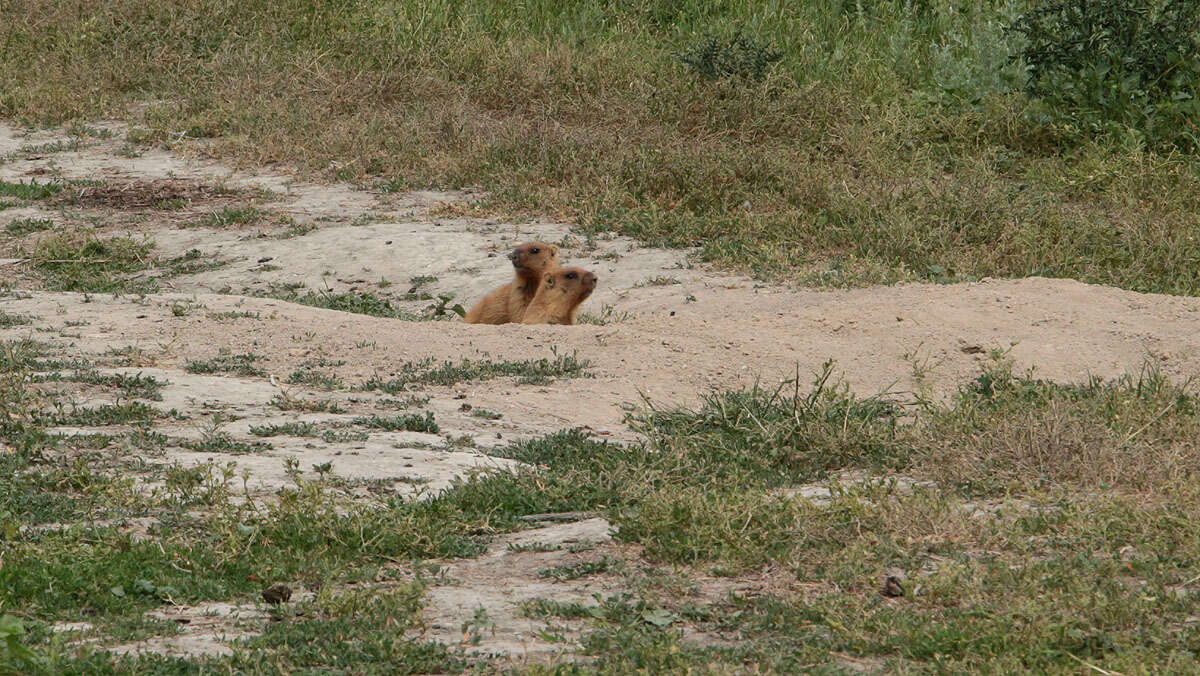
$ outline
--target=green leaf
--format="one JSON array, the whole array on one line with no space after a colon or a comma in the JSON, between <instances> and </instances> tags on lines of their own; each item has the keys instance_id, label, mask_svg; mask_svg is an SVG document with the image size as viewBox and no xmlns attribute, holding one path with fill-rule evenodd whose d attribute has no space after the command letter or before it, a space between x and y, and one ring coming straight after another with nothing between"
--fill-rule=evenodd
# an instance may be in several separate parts
<instances>
[{"instance_id":1,"label":"green leaf","mask_svg":"<svg viewBox=\"0 0 1200 676\"><path fill-rule=\"evenodd\" d=\"M644 610L641 615L642 620L651 625L661 628L669 626L679 619L678 617L665 609L657 608Z\"/></svg>"}]
</instances>

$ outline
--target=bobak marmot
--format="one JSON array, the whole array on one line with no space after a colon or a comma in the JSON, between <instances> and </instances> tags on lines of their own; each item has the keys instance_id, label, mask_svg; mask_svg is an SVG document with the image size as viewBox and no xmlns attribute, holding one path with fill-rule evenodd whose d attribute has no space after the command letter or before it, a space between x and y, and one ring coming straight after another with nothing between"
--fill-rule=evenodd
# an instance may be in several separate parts
<instances>
[{"instance_id":1,"label":"bobak marmot","mask_svg":"<svg viewBox=\"0 0 1200 676\"><path fill-rule=\"evenodd\" d=\"M522 320L523 324L559 324L570 325L574 324L579 305L591 295L597 284L598 278L594 273L578 268L562 268L545 274L536 294L526 310Z\"/></svg>"},{"instance_id":2,"label":"bobak marmot","mask_svg":"<svg viewBox=\"0 0 1200 676\"><path fill-rule=\"evenodd\" d=\"M520 322L526 308L535 296L542 278L545 273L559 268L558 247L544 242L531 242L520 245L509 254L515 273L513 281L490 292L464 316L465 323L502 324L512 322Z\"/></svg>"}]
</instances>

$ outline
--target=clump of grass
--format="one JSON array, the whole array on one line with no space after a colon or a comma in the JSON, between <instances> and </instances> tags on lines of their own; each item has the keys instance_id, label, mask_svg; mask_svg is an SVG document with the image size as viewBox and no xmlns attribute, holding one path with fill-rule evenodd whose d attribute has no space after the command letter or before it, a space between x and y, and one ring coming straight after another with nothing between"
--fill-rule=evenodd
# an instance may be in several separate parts
<instances>
[{"instance_id":1,"label":"clump of grass","mask_svg":"<svg viewBox=\"0 0 1200 676\"><path fill-rule=\"evenodd\" d=\"M525 378L588 377L589 361L576 359L575 355L559 355L555 353L553 359L546 359L497 362L486 360L473 361L468 359L455 363L447 361L437 366L432 359L404 363L398 372L392 374L394 378L386 380L378 376L374 376L359 386L359 390L379 390L393 394L401 392L412 385L450 385L461 382L483 380L509 376Z\"/></svg>"},{"instance_id":2,"label":"clump of grass","mask_svg":"<svg viewBox=\"0 0 1200 676\"><path fill-rule=\"evenodd\" d=\"M28 182L22 181L13 182L0 180L0 196L6 196L26 200L35 200L44 199L54 196L64 188L64 184L57 182L39 182L35 179Z\"/></svg>"},{"instance_id":3,"label":"clump of grass","mask_svg":"<svg viewBox=\"0 0 1200 676\"><path fill-rule=\"evenodd\" d=\"M327 290L316 292L308 291L302 294L296 287L277 287L269 293L270 297L301 304L321 308L374 316L417 321L419 316L396 308L388 299L365 292L356 292L336 293Z\"/></svg>"},{"instance_id":4,"label":"clump of grass","mask_svg":"<svg viewBox=\"0 0 1200 676\"><path fill-rule=\"evenodd\" d=\"M303 236L317 230L318 226L312 223L299 224L292 222L288 228L273 236L277 239L286 239Z\"/></svg>"},{"instance_id":5,"label":"clump of grass","mask_svg":"<svg viewBox=\"0 0 1200 676\"><path fill-rule=\"evenodd\" d=\"M600 559L593 561L586 561L575 564L571 564L542 569L538 571L538 577L550 578L560 582L574 580L584 577L616 571L622 569L622 562L618 559L605 556Z\"/></svg>"},{"instance_id":6,"label":"clump of grass","mask_svg":"<svg viewBox=\"0 0 1200 676\"><path fill-rule=\"evenodd\" d=\"M345 360L331 361L322 358L313 360L308 360L299 365L287 379L287 383L309 385L328 390L335 390L345 388L345 383L335 375L316 370L323 367L335 367L345 365Z\"/></svg>"},{"instance_id":7,"label":"clump of grass","mask_svg":"<svg viewBox=\"0 0 1200 676\"><path fill-rule=\"evenodd\" d=\"M32 322L32 318L26 315L16 314L0 311L0 329L9 328L19 326L30 325Z\"/></svg>"},{"instance_id":8,"label":"clump of grass","mask_svg":"<svg viewBox=\"0 0 1200 676\"><path fill-rule=\"evenodd\" d=\"M21 236L32 233L48 230L53 228L54 222L48 219L26 218L11 220L5 227L6 233L16 236Z\"/></svg>"},{"instance_id":9,"label":"clump of grass","mask_svg":"<svg viewBox=\"0 0 1200 676\"><path fill-rule=\"evenodd\" d=\"M88 292L146 292L155 289L152 281L132 279L131 275L150 267L153 243L126 237L101 238L90 232L73 232L53 235L39 241L31 253L34 267L44 276L48 288L61 291Z\"/></svg>"},{"instance_id":10,"label":"clump of grass","mask_svg":"<svg viewBox=\"0 0 1200 676\"><path fill-rule=\"evenodd\" d=\"M308 422L292 422L288 423L256 426L250 426L249 430L253 435L266 437L282 435L311 437L319 435L320 429L316 424Z\"/></svg>"},{"instance_id":11,"label":"clump of grass","mask_svg":"<svg viewBox=\"0 0 1200 676\"><path fill-rule=\"evenodd\" d=\"M211 452L233 454L244 454L257 453L274 447L269 443L260 441L248 442L238 441L225 432L206 432L200 439L179 441L179 445L190 450L202 452Z\"/></svg>"},{"instance_id":12,"label":"clump of grass","mask_svg":"<svg viewBox=\"0 0 1200 676\"><path fill-rule=\"evenodd\" d=\"M190 373L199 374L231 373L236 375L250 377L266 377L268 373L254 365L255 362L266 358L260 355L247 353L236 355L221 355L205 360L189 360L185 362L185 370Z\"/></svg>"},{"instance_id":13,"label":"clump of grass","mask_svg":"<svg viewBox=\"0 0 1200 676\"><path fill-rule=\"evenodd\" d=\"M175 276L195 274L220 268L227 264L219 260L205 260L205 255L199 249L191 249L183 254L165 261L159 264L167 269L169 275Z\"/></svg>"},{"instance_id":14,"label":"clump of grass","mask_svg":"<svg viewBox=\"0 0 1200 676\"><path fill-rule=\"evenodd\" d=\"M102 426L149 422L165 414L162 412L142 402L128 402L119 404L103 405L92 407L77 407L70 412L51 416L54 424L61 425L86 426Z\"/></svg>"},{"instance_id":15,"label":"clump of grass","mask_svg":"<svg viewBox=\"0 0 1200 676\"><path fill-rule=\"evenodd\" d=\"M82 383L105 388L120 390L121 394L126 397L161 400L161 390L167 384L153 377L139 374L104 374L92 369L81 369L65 373L57 371L37 374L30 377L31 382L65 382Z\"/></svg>"},{"instance_id":16,"label":"clump of grass","mask_svg":"<svg viewBox=\"0 0 1200 676\"><path fill-rule=\"evenodd\" d=\"M738 32L728 39L710 36L702 40L679 55L679 60L700 76L710 79L727 78L744 78L752 80L763 80L769 67L783 58L784 52L761 42L754 38Z\"/></svg>"},{"instance_id":17,"label":"clump of grass","mask_svg":"<svg viewBox=\"0 0 1200 676\"><path fill-rule=\"evenodd\" d=\"M637 287L646 286L664 286L681 284L681 282L678 278L659 275L652 278L649 278L636 284Z\"/></svg>"},{"instance_id":18,"label":"clump of grass","mask_svg":"<svg viewBox=\"0 0 1200 676\"><path fill-rule=\"evenodd\" d=\"M373 429L389 431L409 431L435 434L441 431L435 420L433 412L427 411L423 414L414 414L390 416L379 416L359 417L354 419L354 424Z\"/></svg>"},{"instance_id":19,"label":"clump of grass","mask_svg":"<svg viewBox=\"0 0 1200 676\"><path fill-rule=\"evenodd\" d=\"M231 321L239 319L256 319L261 316L259 312L237 311L226 311L224 312L211 312L206 315L209 319L216 321Z\"/></svg>"},{"instance_id":20,"label":"clump of grass","mask_svg":"<svg viewBox=\"0 0 1200 676\"><path fill-rule=\"evenodd\" d=\"M347 409L339 402L327 399L321 400L308 400L281 394L278 394L268 403L281 410L295 410L309 412L342 413Z\"/></svg>"},{"instance_id":21,"label":"clump of grass","mask_svg":"<svg viewBox=\"0 0 1200 676\"><path fill-rule=\"evenodd\" d=\"M578 317L578 323L583 324L606 325L625 321L633 316L628 312L617 312L612 304L604 304L599 313L593 313L585 311L580 313Z\"/></svg>"},{"instance_id":22,"label":"clump of grass","mask_svg":"<svg viewBox=\"0 0 1200 676\"><path fill-rule=\"evenodd\" d=\"M200 224L206 227L221 228L238 225L249 225L257 223L265 217L265 212L254 207L224 207L220 211L212 212L204 216Z\"/></svg>"}]
</instances>

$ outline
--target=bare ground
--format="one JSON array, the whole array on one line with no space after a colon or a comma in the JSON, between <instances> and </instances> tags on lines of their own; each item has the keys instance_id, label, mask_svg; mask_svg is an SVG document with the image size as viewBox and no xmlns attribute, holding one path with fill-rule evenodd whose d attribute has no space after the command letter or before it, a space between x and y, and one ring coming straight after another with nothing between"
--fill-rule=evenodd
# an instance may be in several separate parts
<instances>
[{"instance_id":1,"label":"bare ground","mask_svg":"<svg viewBox=\"0 0 1200 676\"><path fill-rule=\"evenodd\" d=\"M6 238L0 278L24 290L0 299L0 310L32 316L33 324L0 330L0 339L33 337L88 356L137 347L138 362L124 370L170 381L158 406L187 416L158 428L181 438L200 438L214 411L238 418L220 428L234 439L251 442L250 426L291 422L335 423L382 410L389 395L285 384L299 365L320 358L333 365L319 369L351 386L377 375L385 380L409 361L470 359L519 360L573 354L590 362L591 377L525 385L508 378L413 388L442 427L440 433L372 432L366 441L327 442L311 438L272 436L270 451L237 455L172 448L165 457L146 457L153 464L233 463L250 472L249 491L263 498L288 481L285 459L295 458L303 472L329 461L332 475L349 480L386 480L397 492L419 494L444 488L466 472L509 464L486 451L511 440L578 426L615 440L633 438L623 421L630 403L687 404L708 390L808 377L830 359L851 389L864 394L922 388L939 397L977 373L988 349L1010 349L1016 364L1055 380L1118 376L1154 359L1165 373L1181 380L1200 372L1199 301L1040 278L828 291L772 287L691 264L688 252L648 249L616 236L586 241L564 224L441 217L474 198L470 191L402 193L302 182L280 173L249 173L158 149L127 157L118 139L87 139L79 150L38 154L29 148L66 137L48 131L31 135L0 124L0 180L54 177L103 181L91 198L0 211L0 228L18 218L48 218L63 228L91 222L103 236L130 234L151 238L164 259L193 250L225 264L199 273L162 279L170 293L120 297L44 291L21 254L47 232ZM607 321L576 326L475 326L453 321L405 321L327 310L257 296L275 285L301 282L311 289L370 292L417 312L431 302L404 300L413 277L436 276L425 288L467 305L510 275L502 254L515 243L536 238L562 243L565 260L598 272L601 287L584 308ZM606 552L607 524L594 520L521 533L499 542L480 560L445 563L454 585L432 587L428 599L429 636L448 643L462 642L464 626L481 606L495 623L495 632L474 636L473 649L523 656L552 654L570 647L547 641L516 611L521 601L544 596L586 602L605 582L557 583L536 577L536 569L578 553L508 551L508 543L523 538L561 542L583 531L601 545L586 555ZM234 604L176 637L117 650L227 651L220 639L243 635L263 619L255 610ZM265 214L252 224L208 227L204 218L230 204L217 187L258 188L272 193L254 205ZM254 353L268 377L190 374L184 370L188 360ZM338 401L347 412L329 414L284 412L268 402L278 396ZM144 193L148 185L186 203L183 209L158 209ZM477 417L477 408L499 413L499 420ZM213 315L232 312L248 314L225 320Z\"/></svg>"}]
</instances>

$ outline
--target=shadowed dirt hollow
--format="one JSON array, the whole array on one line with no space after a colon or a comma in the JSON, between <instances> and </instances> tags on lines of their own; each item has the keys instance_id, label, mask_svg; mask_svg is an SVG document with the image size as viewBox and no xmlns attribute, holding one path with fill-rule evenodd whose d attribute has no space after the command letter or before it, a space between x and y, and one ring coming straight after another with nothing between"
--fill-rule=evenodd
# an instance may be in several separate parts
<instances>
[{"instance_id":1,"label":"shadowed dirt hollow","mask_svg":"<svg viewBox=\"0 0 1200 676\"><path fill-rule=\"evenodd\" d=\"M229 453L172 446L164 456L144 457L150 465L214 463L248 471L251 495L267 496L289 481L286 462L293 458L306 476L314 465L331 462L330 475L348 480L351 497L373 480L403 494L429 494L470 471L511 465L487 452L512 440L581 426L607 439L633 439L623 416L644 397L660 405L690 404L710 389L779 383L800 373L803 387L828 359L850 388L862 394L914 390L918 371L929 395L944 396L978 373L989 349L1008 349L1018 368L1034 367L1041 377L1064 381L1136 371L1149 359L1175 379L1200 373L1200 301L1040 278L828 291L771 287L690 264L689 252L643 248L617 235L587 240L563 224L457 218L476 196L468 191L390 193L368 187L306 183L281 174L244 172L159 149L123 151L124 130L113 124L114 138L87 138L72 150L37 150L67 137L50 131L30 134L0 124L0 180L77 180L55 198L0 209L0 231L18 219L49 219L53 228L0 238L0 281L19 289L0 298L0 309L33 322L0 330L3 340L35 338L77 355L134 354L119 370L169 382L155 407L179 413L155 428L181 441L219 434L246 443L263 442L250 427L308 422L327 430L349 430L363 415L433 412L438 431L369 430L351 437L272 436L260 452ZM431 587L427 602L428 636L447 643L462 643L466 624L482 606L493 625L468 637L474 650L529 656L568 650L569 643L546 642L515 610L522 600L545 597L584 602L603 590L603 578L568 584L538 578L536 570L579 555L564 551L512 553L507 548L512 537L607 542L607 524L597 519L510 536L478 560L448 563L445 574L457 584ZM466 326L453 315L414 321L342 312L264 297L290 285L294 292L368 293L419 316L445 294L466 306L511 276L506 251L532 238L559 243L565 262L597 272L601 286L583 308L592 323L575 326ZM30 261L40 239L88 227L101 237L132 236L154 242L158 261L189 255L206 264L191 270L144 269L163 292L145 295L84 294L49 291ZM355 389L368 379L393 379L414 362L551 360L557 355L587 360L586 375L528 382L509 376L442 385L414 382L401 394ZM242 636L264 620L252 604L196 611L215 620L189 624L200 638L117 648L177 653L227 651L220 639ZM254 354L255 374L189 373L189 362ZM302 412L271 404L280 399L335 402L337 412ZM321 384L294 376L298 371L334 379ZM112 399L100 391L86 404Z\"/></svg>"}]
</instances>

